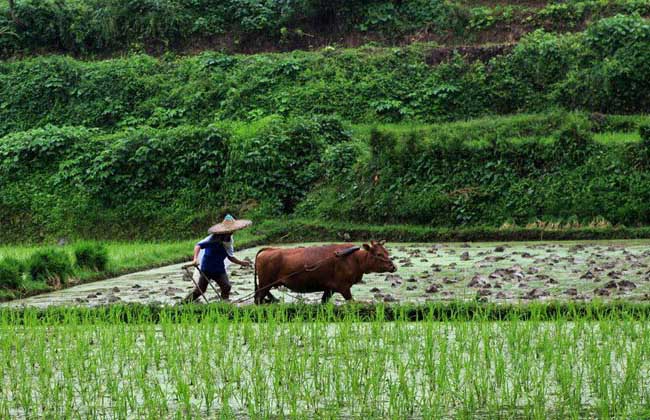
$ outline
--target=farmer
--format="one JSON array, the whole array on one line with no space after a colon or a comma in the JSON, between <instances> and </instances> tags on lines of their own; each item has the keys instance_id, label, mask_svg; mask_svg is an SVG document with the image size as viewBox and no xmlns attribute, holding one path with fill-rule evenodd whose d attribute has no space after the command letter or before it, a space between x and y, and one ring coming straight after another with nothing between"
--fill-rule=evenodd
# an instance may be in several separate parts
<instances>
[{"instance_id":1,"label":"farmer","mask_svg":"<svg viewBox=\"0 0 650 420\"><path fill-rule=\"evenodd\" d=\"M231 215L227 215L222 222L211 227L209 230L210 235L198 242L194 248L193 264L200 268L199 274L198 285L183 301L184 303L196 301L206 291L209 280L214 280L220 287L222 299L229 299L231 287L226 270L226 260L242 266L248 267L252 264L247 261L239 260L234 254L232 235L235 231L242 229L252 224L250 220L236 220Z\"/></svg>"}]
</instances>

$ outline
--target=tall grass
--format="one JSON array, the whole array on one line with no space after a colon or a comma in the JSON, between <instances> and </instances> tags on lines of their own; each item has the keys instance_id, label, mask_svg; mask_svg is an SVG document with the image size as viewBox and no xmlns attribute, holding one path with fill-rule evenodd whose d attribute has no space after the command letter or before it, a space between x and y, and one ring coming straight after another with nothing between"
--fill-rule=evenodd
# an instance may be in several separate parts
<instances>
[{"instance_id":1,"label":"tall grass","mask_svg":"<svg viewBox=\"0 0 650 420\"><path fill-rule=\"evenodd\" d=\"M525 320L513 311L507 320L495 322L477 313L471 322L461 315L439 322L431 318L413 323L399 317L388 323L380 306L368 321L351 311L334 323L329 322L335 307L321 306L316 318L307 323L303 317L287 318L285 309L249 308L232 319L218 306L211 306L200 320L194 311L163 310L156 324L150 322L153 309L114 307L98 311L73 309L0 313L0 379L4 385L0 391L0 416L53 417L266 417L428 417L513 416L530 418L565 417L640 417L647 416L650 327L645 316L631 318L624 309L599 318L557 316L550 321L531 310Z\"/></svg>"},{"instance_id":2,"label":"tall grass","mask_svg":"<svg viewBox=\"0 0 650 420\"><path fill-rule=\"evenodd\" d=\"M178 241L174 242L162 242L158 243L150 242L102 242L107 247L109 254L109 269L114 270L126 269L134 267L150 265L166 261L172 262L181 257L191 255L193 245L193 241ZM0 259L8 257L26 261L34 252L50 245L5 245L0 247ZM58 247L66 252L73 261L74 257L74 248L81 243L91 245L100 244L100 242L89 241L77 242Z\"/></svg>"}]
</instances>

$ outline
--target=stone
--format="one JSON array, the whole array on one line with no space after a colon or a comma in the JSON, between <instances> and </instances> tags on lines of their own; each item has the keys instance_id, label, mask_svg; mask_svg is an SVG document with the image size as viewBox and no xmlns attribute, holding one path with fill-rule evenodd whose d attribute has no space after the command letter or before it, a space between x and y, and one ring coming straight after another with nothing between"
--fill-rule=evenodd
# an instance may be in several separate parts
<instances>
[{"instance_id":1,"label":"stone","mask_svg":"<svg viewBox=\"0 0 650 420\"><path fill-rule=\"evenodd\" d=\"M546 297L550 295L550 293L546 290L539 288L532 288L524 297L528 299L537 299L542 297Z\"/></svg>"},{"instance_id":2,"label":"stone","mask_svg":"<svg viewBox=\"0 0 650 420\"><path fill-rule=\"evenodd\" d=\"M472 278L468 284L468 287L478 288L482 288L486 286L488 284L486 279L482 276L477 274Z\"/></svg>"},{"instance_id":3,"label":"stone","mask_svg":"<svg viewBox=\"0 0 650 420\"><path fill-rule=\"evenodd\" d=\"M392 281L390 282L400 281L400 283L402 279L399 275L395 274L389 274L385 276L384 281Z\"/></svg>"},{"instance_id":4,"label":"stone","mask_svg":"<svg viewBox=\"0 0 650 420\"><path fill-rule=\"evenodd\" d=\"M440 289L436 284L432 284L426 289L426 293L437 293L441 290Z\"/></svg>"},{"instance_id":5,"label":"stone","mask_svg":"<svg viewBox=\"0 0 650 420\"><path fill-rule=\"evenodd\" d=\"M617 283L618 287L624 289L633 289L637 287L635 283L631 281L627 280L622 280Z\"/></svg>"},{"instance_id":6,"label":"stone","mask_svg":"<svg viewBox=\"0 0 650 420\"><path fill-rule=\"evenodd\" d=\"M614 289L618 287L616 282L613 280L606 282L605 285L603 287L607 289Z\"/></svg>"},{"instance_id":7,"label":"stone","mask_svg":"<svg viewBox=\"0 0 650 420\"><path fill-rule=\"evenodd\" d=\"M583 279L593 279L595 276L592 270L589 270L579 278Z\"/></svg>"}]
</instances>

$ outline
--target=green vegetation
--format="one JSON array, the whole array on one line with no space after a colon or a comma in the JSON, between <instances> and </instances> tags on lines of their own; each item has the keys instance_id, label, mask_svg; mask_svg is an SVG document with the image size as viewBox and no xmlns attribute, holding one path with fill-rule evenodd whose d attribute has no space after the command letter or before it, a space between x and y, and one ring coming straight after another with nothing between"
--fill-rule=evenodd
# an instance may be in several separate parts
<instances>
[{"instance_id":1,"label":"green vegetation","mask_svg":"<svg viewBox=\"0 0 650 420\"><path fill-rule=\"evenodd\" d=\"M80 267L93 269L97 271L103 271L106 269L108 262L108 250L104 244L95 245L86 243L76 246L74 251L76 264Z\"/></svg>"},{"instance_id":2,"label":"green vegetation","mask_svg":"<svg viewBox=\"0 0 650 420\"><path fill-rule=\"evenodd\" d=\"M431 305L420 308L421 322L409 322L409 307L343 307L323 306L252 308L213 305L185 308L128 307L10 311L0 311L0 373L3 383L0 411L4 417L18 416L69 417L79 413L94 417L249 416L385 417L500 416L506 413L529 418L568 417L581 413L591 417L645 417L648 399L645 362L648 358L650 335L647 306L567 305L549 317L548 306L514 307L512 313L495 306L461 305ZM504 321L491 322L492 314L504 312ZM436 322L440 315L448 322Z\"/></svg>"},{"instance_id":3,"label":"green vegetation","mask_svg":"<svg viewBox=\"0 0 650 420\"><path fill-rule=\"evenodd\" d=\"M647 126L650 117L633 114L650 110L650 80L643 70L650 65L650 23L640 16L618 15L592 22L581 32L561 35L541 30L528 34L517 45L495 57L467 57L451 54L440 60L433 56L441 51L426 43L397 48L370 47L244 56L210 52L188 57L134 55L105 61L82 61L58 55L0 62L0 233L3 242L46 241L57 238L165 240L195 237L224 212L261 219L289 217L384 224L418 224L445 230L549 223L638 227L650 224Z\"/></svg>"},{"instance_id":4,"label":"green vegetation","mask_svg":"<svg viewBox=\"0 0 650 420\"><path fill-rule=\"evenodd\" d=\"M432 227L430 238L444 237L450 228L477 233L477 239L489 239L483 233L510 226L514 233L504 237L517 238L516 232L555 223L601 232L597 237L636 237L621 227L606 234L614 226L640 227L650 223L650 177L645 158L648 147L635 133L610 132L611 127L635 130L649 119L642 116L614 117L556 112L449 123L347 127L333 117L290 118L270 117L251 123L222 122L203 128L192 127L124 129L108 135L96 129L72 127L48 127L4 136L0 144L0 214L5 222L0 227L4 241L49 240L63 236L74 238L165 240L196 237L225 211L260 219L295 218L377 224L417 224Z\"/></svg>"},{"instance_id":5,"label":"green vegetation","mask_svg":"<svg viewBox=\"0 0 650 420\"><path fill-rule=\"evenodd\" d=\"M22 285L23 275L23 268L17 260L8 258L0 260L0 288L16 289Z\"/></svg>"},{"instance_id":6,"label":"green vegetation","mask_svg":"<svg viewBox=\"0 0 650 420\"><path fill-rule=\"evenodd\" d=\"M30 258L28 265L29 274L33 280L39 281L43 281L49 284L56 285L65 284L68 278L73 272L72 264L68 256L64 251L51 248L45 248L34 253Z\"/></svg>"},{"instance_id":7,"label":"green vegetation","mask_svg":"<svg viewBox=\"0 0 650 420\"><path fill-rule=\"evenodd\" d=\"M524 225L536 220L589 222L601 217L612 223L633 226L648 224L648 174L638 162L642 143L620 144L605 144L594 141L589 121L577 114L540 121L528 120L528 135L521 136L514 124L511 131L498 133L489 128L475 135L466 125L446 126L447 130L420 131L395 134L388 131L376 130L370 134L369 156L361 160L355 172L342 175L304 200L298 211L309 217L323 216L336 220L370 220L391 223L412 223L445 227L482 225L493 226L511 222Z\"/></svg>"},{"instance_id":8,"label":"green vegetation","mask_svg":"<svg viewBox=\"0 0 650 420\"><path fill-rule=\"evenodd\" d=\"M339 241L388 238L392 241L444 241L650 238L650 71L650 3L646 0L515 1L504 4L474 0L65 0L16 0L0 5L0 167L0 242L41 245L0 246L0 301L189 259L195 239L226 212L254 219L256 225L236 236L237 248L287 241ZM79 288L57 301L102 307L0 308L0 418L391 417L647 418L649 414L650 305L625 300L648 300L648 241L622 244L574 244L397 246L393 255L404 268L390 276L374 274L357 291L370 301L439 300L425 305L378 304L237 306L232 304L124 306L113 302L143 301L178 302L191 286L175 268L161 269L154 279L124 277L111 286ZM248 267L231 271L240 298L253 289ZM544 304L521 304L521 300L546 299ZM58 303L52 296L42 296L44 304Z\"/></svg>"},{"instance_id":9,"label":"green vegetation","mask_svg":"<svg viewBox=\"0 0 650 420\"><path fill-rule=\"evenodd\" d=\"M256 0L227 0L216 3L208 0L135 0L126 2L115 0L82 0L54 1L16 0L14 10L4 4L0 9L0 51L4 56L48 52L56 52L89 55L145 50L159 53L170 50L193 51L197 46L234 51L257 51L264 49L310 48L337 42L347 43L349 38L385 44L400 44L413 37L460 43L484 38L487 34L500 40L507 40L512 26L525 33L540 28L563 31L580 29L587 22L619 13L649 15L650 7L646 1L623 0L554 2L532 6L519 4L470 6L460 2L436 0L358 0L346 1L298 0L278 1Z\"/></svg>"},{"instance_id":10,"label":"green vegetation","mask_svg":"<svg viewBox=\"0 0 650 420\"><path fill-rule=\"evenodd\" d=\"M316 114L334 114L354 123L368 123L408 121L435 122L490 115L543 111L559 107L611 114L641 113L649 110L650 84L647 73L639 70L650 66L650 25L644 18L619 15L593 23L582 33L558 35L539 30L526 36L508 53L484 61L464 60L461 55L449 54L448 59L430 66L435 49L427 44L415 44L401 48L366 47L350 50L330 48L317 52L296 52L281 54L235 55L207 52L191 57L158 59L143 55L100 61L81 61L59 55L0 62L0 135L39 127L76 125L114 131L127 127L154 127L158 129L191 125L198 131L217 121L234 120L252 121L271 115L302 118Z\"/></svg>"}]
</instances>

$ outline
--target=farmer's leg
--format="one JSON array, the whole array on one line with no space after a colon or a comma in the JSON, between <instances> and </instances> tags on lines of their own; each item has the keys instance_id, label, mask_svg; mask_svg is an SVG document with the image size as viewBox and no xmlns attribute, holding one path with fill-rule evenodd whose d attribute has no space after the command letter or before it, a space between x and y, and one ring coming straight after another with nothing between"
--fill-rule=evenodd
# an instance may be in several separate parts
<instances>
[{"instance_id":1,"label":"farmer's leg","mask_svg":"<svg viewBox=\"0 0 650 420\"><path fill-rule=\"evenodd\" d=\"M221 290L221 295L222 299L229 299L230 293L232 287L228 277L226 273L221 273L223 274L216 275L214 278Z\"/></svg>"},{"instance_id":2,"label":"farmer's leg","mask_svg":"<svg viewBox=\"0 0 650 420\"><path fill-rule=\"evenodd\" d=\"M195 287L193 291L184 299L183 298L183 303L193 302L200 298L202 294L206 291L208 284L208 279L204 276L199 274L198 284L198 288Z\"/></svg>"}]
</instances>

